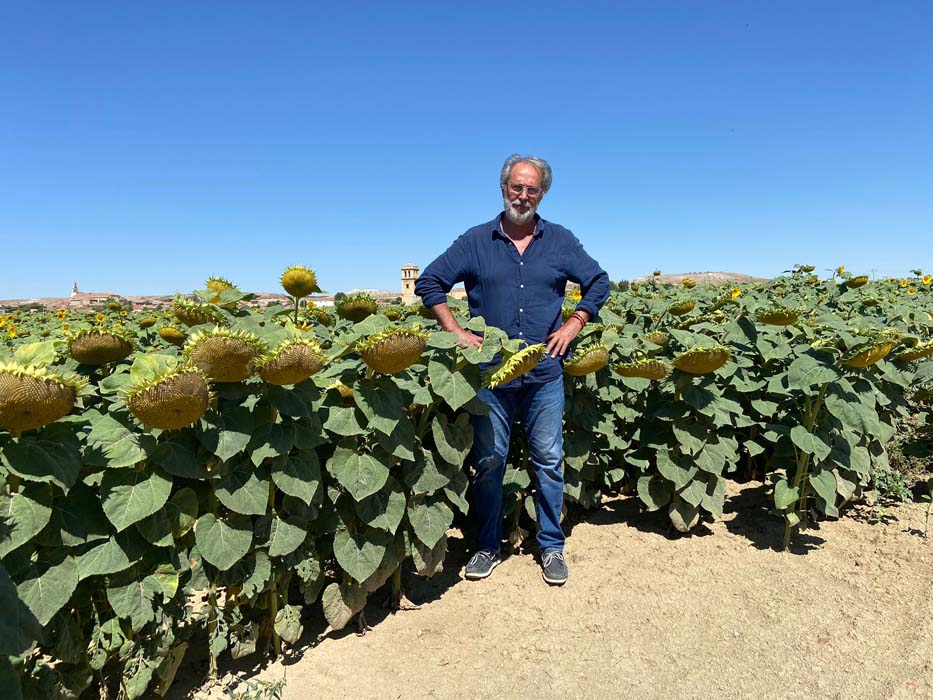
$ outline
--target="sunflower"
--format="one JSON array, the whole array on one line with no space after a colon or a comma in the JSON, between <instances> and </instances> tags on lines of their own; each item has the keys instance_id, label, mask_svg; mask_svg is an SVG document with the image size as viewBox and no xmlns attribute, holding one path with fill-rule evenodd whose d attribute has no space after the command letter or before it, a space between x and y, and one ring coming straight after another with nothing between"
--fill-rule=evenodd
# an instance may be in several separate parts
<instances>
[{"instance_id":1,"label":"sunflower","mask_svg":"<svg viewBox=\"0 0 933 700\"><path fill-rule=\"evenodd\" d=\"M735 299L736 298L740 297L742 293L740 289L738 287L734 287L731 291L731 298Z\"/></svg>"},{"instance_id":2,"label":"sunflower","mask_svg":"<svg viewBox=\"0 0 933 700\"><path fill-rule=\"evenodd\" d=\"M916 295L917 293L917 289L912 287L911 287L907 289L907 294L910 295Z\"/></svg>"},{"instance_id":3,"label":"sunflower","mask_svg":"<svg viewBox=\"0 0 933 700\"><path fill-rule=\"evenodd\" d=\"M923 277L921 281L923 285L928 286L930 285L933 280L933 276L932 275L928 274L924 276Z\"/></svg>"},{"instance_id":4,"label":"sunflower","mask_svg":"<svg viewBox=\"0 0 933 700\"><path fill-rule=\"evenodd\" d=\"M909 284L908 280L904 279L903 278L900 282L900 286L901 288L905 288L909 286Z\"/></svg>"},{"instance_id":5,"label":"sunflower","mask_svg":"<svg viewBox=\"0 0 933 700\"><path fill-rule=\"evenodd\" d=\"M122 317L126 317L128 314L129 313L125 310L121 310L120 312L120 316Z\"/></svg>"},{"instance_id":6,"label":"sunflower","mask_svg":"<svg viewBox=\"0 0 933 700\"><path fill-rule=\"evenodd\" d=\"M57 318L61 320L63 320L67 315L67 311L64 309L60 309L56 314Z\"/></svg>"},{"instance_id":7,"label":"sunflower","mask_svg":"<svg viewBox=\"0 0 933 700\"><path fill-rule=\"evenodd\" d=\"M95 317L96 322L100 324L105 323L103 322L107 319L106 318L105 314L101 313L97 313Z\"/></svg>"}]
</instances>

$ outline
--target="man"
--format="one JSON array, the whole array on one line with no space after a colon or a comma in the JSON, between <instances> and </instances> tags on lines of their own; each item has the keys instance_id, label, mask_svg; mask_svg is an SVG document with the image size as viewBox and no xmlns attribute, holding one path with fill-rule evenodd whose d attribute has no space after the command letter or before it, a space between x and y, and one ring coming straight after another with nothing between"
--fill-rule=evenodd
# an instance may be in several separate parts
<instances>
[{"instance_id":1,"label":"man","mask_svg":"<svg viewBox=\"0 0 933 700\"><path fill-rule=\"evenodd\" d=\"M521 416L537 481L535 500L543 577L549 584L562 585L569 575L563 554L565 538L560 525L563 496L562 451L562 425L564 398L561 363L572 341L606 301L610 288L609 278L568 229L541 218L536 211L552 180L551 168L543 159L516 155L507 158L499 176L504 209L494 220L469 229L425 269L416 282L415 293L431 308L442 328L459 336L461 346L480 347L483 339L463 329L455 320L446 302L446 295L456 282L464 282L471 316L483 316L486 322L529 344L546 343L547 355L534 369L511 382L494 389L481 389L477 396L490 407L487 416L473 416L475 469L472 514L478 533L478 549L465 568L466 579L485 579L501 561L499 549L503 534L503 480L511 427L516 414ZM581 284L582 297L573 314L563 325L561 311L567 280Z\"/></svg>"}]
</instances>

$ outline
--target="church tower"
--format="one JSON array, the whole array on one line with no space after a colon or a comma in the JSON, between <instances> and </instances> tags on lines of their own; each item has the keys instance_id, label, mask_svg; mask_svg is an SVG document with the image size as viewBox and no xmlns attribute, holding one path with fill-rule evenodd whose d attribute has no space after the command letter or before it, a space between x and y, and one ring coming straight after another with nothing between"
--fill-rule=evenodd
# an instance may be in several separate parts
<instances>
[{"instance_id":1,"label":"church tower","mask_svg":"<svg viewBox=\"0 0 933 700\"><path fill-rule=\"evenodd\" d=\"M418 299L414 292L415 283L419 273L419 266L409 263L401 267L401 280L402 284L401 295L402 303L407 305L416 303Z\"/></svg>"}]
</instances>

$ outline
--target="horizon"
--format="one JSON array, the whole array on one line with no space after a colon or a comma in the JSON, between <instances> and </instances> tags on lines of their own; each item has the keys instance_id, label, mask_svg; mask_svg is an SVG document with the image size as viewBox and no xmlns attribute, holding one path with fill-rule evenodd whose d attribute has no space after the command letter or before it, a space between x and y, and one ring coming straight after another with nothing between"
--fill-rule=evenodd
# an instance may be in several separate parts
<instances>
[{"instance_id":1,"label":"horizon","mask_svg":"<svg viewBox=\"0 0 933 700\"><path fill-rule=\"evenodd\" d=\"M414 261L422 270L463 232L501 211L498 172L509 153L539 154L553 165L555 183L539 207L542 217L569 227L614 281L674 270L732 270L769 279L798 263L880 277L904 277L913 268L933 267L933 101L933 5L879 5L863 1L775 7L720 1L695 7L661 3L649 7L596 1L571 7L545 0L530 11L479 2L467 8L418 2L401 7L285 3L272 7L204 2L196 15L180 4L150 7L111 2L88 6L57 2L0 8L3 94L14 96L0 113L0 238L6 264L0 280L0 298L49 298L70 281L147 296L197 289L209 275L225 276L243 289L274 289L284 268L298 263L316 270L323 289L396 288L400 265Z\"/></svg>"}]
</instances>

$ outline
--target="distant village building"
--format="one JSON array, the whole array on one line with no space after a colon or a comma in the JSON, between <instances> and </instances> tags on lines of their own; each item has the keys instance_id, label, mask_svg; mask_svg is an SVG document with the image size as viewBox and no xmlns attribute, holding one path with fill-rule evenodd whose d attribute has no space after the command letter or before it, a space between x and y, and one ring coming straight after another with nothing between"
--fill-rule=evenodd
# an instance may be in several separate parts
<instances>
[{"instance_id":1,"label":"distant village building","mask_svg":"<svg viewBox=\"0 0 933 700\"><path fill-rule=\"evenodd\" d=\"M88 309L102 305L111 300L115 300L125 304L126 300L122 296L111 292L99 292L85 293L80 291L76 282L74 282L69 299L62 300L61 308L84 309Z\"/></svg>"},{"instance_id":2,"label":"distant village building","mask_svg":"<svg viewBox=\"0 0 933 700\"><path fill-rule=\"evenodd\" d=\"M420 303L420 298L414 294L414 289L419 273L420 267L411 263L401 266L401 280L402 284L401 299L403 304L415 304ZM449 295L459 300L464 300L468 297L463 287L458 287L451 290Z\"/></svg>"}]
</instances>

